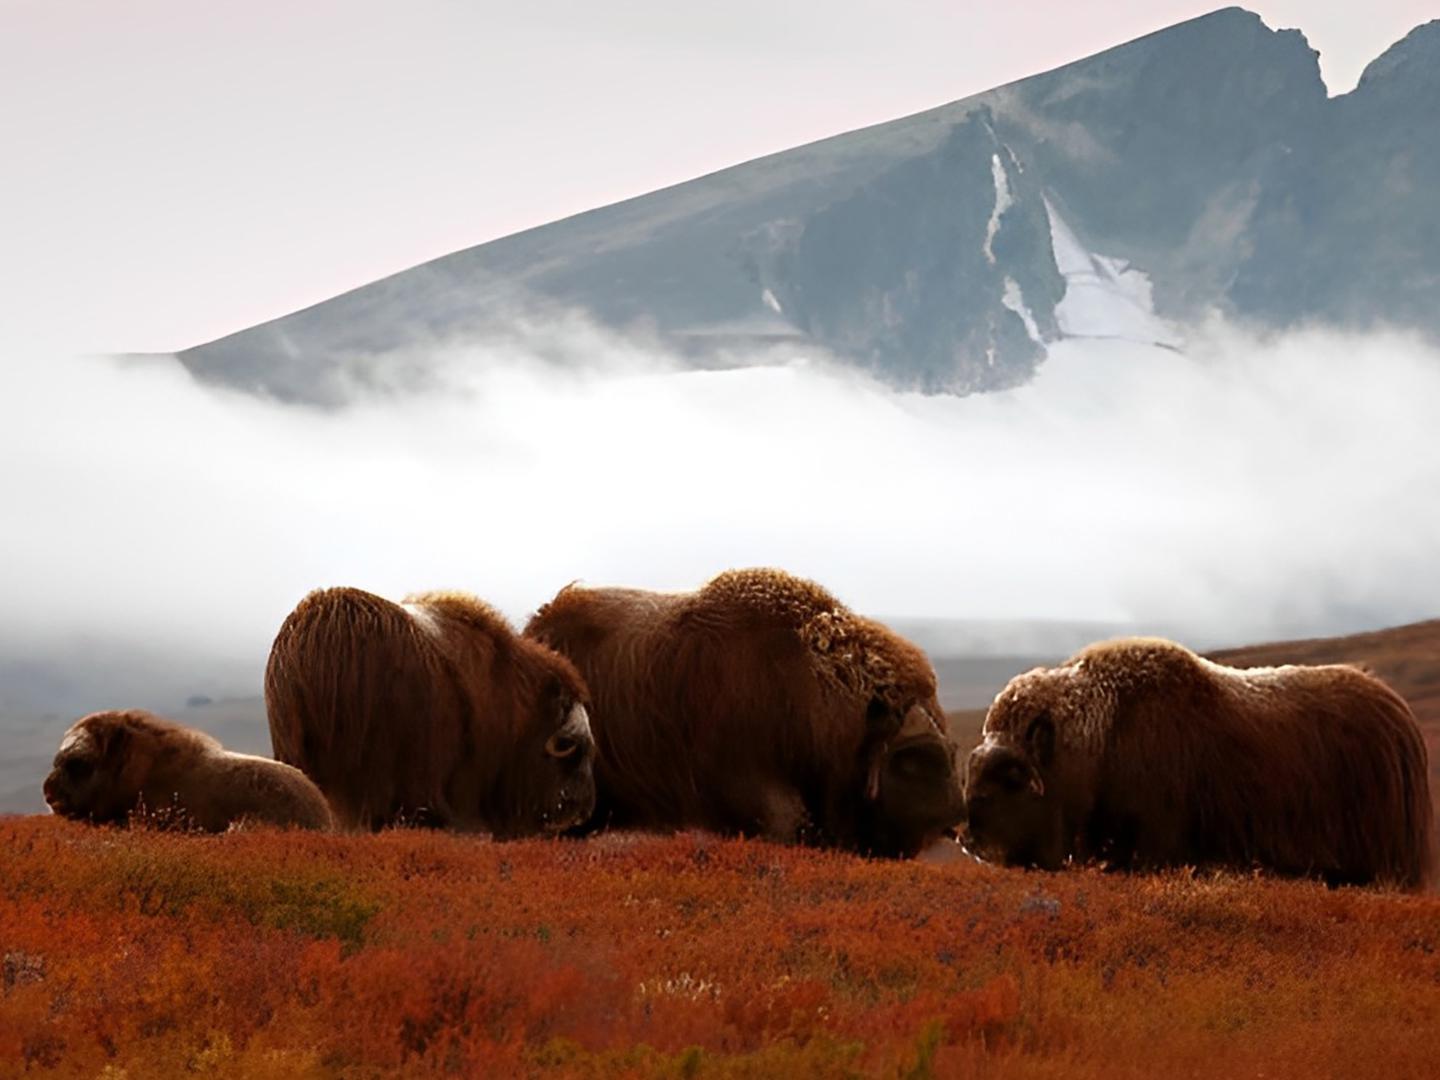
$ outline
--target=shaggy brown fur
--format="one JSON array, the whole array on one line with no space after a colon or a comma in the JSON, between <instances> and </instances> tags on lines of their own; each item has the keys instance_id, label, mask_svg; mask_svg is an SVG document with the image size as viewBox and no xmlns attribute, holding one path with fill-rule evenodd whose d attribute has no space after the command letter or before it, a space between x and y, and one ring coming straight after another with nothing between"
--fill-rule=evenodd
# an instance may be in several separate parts
<instances>
[{"instance_id":1,"label":"shaggy brown fur","mask_svg":"<svg viewBox=\"0 0 1440 1080\"><path fill-rule=\"evenodd\" d=\"M401 822L491 832L500 838L563 830L587 818L595 801L586 686L567 659L517 635L497 612L469 594L446 592L418 594L400 605L357 589L339 588L312 592L287 618L273 643L266 674L266 701L275 756L304 770L328 797L342 826L374 829Z\"/></svg>"},{"instance_id":2,"label":"shaggy brown fur","mask_svg":"<svg viewBox=\"0 0 1440 1080\"><path fill-rule=\"evenodd\" d=\"M670 594L631 589L566 587L534 616L524 632L573 659L594 693L601 823L652 828L696 827L832 845L879 854L910 855L958 822L962 807L953 747L945 731L933 671L923 652L875 621L856 616L818 585L772 569L723 572L697 592Z\"/></svg>"},{"instance_id":3,"label":"shaggy brown fur","mask_svg":"<svg viewBox=\"0 0 1440 1080\"><path fill-rule=\"evenodd\" d=\"M124 824L138 808L176 814L204 830L219 832L240 821L327 830L333 823L323 795L300 771L277 761L225 751L216 739L141 710L96 712L77 721L65 734L44 787L45 798L54 813L77 819Z\"/></svg>"},{"instance_id":4,"label":"shaggy brown fur","mask_svg":"<svg viewBox=\"0 0 1440 1080\"><path fill-rule=\"evenodd\" d=\"M1318 876L1334 883L1377 883L1416 889L1428 880L1433 862L1426 748L1410 709L1395 692L1360 670L1343 665L1234 669L1215 664L1174 643L1152 639L1128 639L1091 645L1062 666L1019 675L998 695L985 720L983 740L968 762L969 833L978 850L1005 861L1055 867L1068 858L1101 860L1120 867L1208 864Z\"/></svg>"}]
</instances>

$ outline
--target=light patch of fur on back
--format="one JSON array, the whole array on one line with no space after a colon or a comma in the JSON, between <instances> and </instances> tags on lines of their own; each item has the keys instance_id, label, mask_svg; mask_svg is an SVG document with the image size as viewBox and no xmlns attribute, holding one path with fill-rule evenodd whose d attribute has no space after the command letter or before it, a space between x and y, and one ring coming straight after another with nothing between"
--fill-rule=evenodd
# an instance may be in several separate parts
<instances>
[{"instance_id":1,"label":"light patch of fur on back","mask_svg":"<svg viewBox=\"0 0 1440 1080\"><path fill-rule=\"evenodd\" d=\"M236 763L260 763L268 767L277 766L281 769L288 772L298 772L292 766L269 757L226 750L221 747L220 751L228 761Z\"/></svg>"},{"instance_id":2,"label":"light patch of fur on back","mask_svg":"<svg viewBox=\"0 0 1440 1080\"><path fill-rule=\"evenodd\" d=\"M84 728L71 728L63 737L56 754L56 758L72 754L86 754L92 749L94 740L90 732Z\"/></svg>"},{"instance_id":3,"label":"light patch of fur on back","mask_svg":"<svg viewBox=\"0 0 1440 1080\"><path fill-rule=\"evenodd\" d=\"M1220 664L1164 639L1137 638L1095 643L1061 666L1034 669L1014 678L995 698L982 730L988 738L1017 745L1024 739L1024 725L1043 709L1049 712L1056 724L1057 750L1071 771L1092 771L1107 752L1114 716L1121 700L1130 693L1152 694L1156 680L1171 682L1177 670L1197 673L1231 701L1257 702L1290 692L1295 683L1307 681L1318 668L1307 664L1239 669ZM1349 665L1322 665L1327 668L1361 672Z\"/></svg>"},{"instance_id":4,"label":"light patch of fur on back","mask_svg":"<svg viewBox=\"0 0 1440 1080\"><path fill-rule=\"evenodd\" d=\"M427 607L421 604L413 603L405 603L400 605L421 630L425 634L430 637L436 637L439 633L438 622L434 613Z\"/></svg>"},{"instance_id":5,"label":"light patch of fur on back","mask_svg":"<svg viewBox=\"0 0 1440 1080\"><path fill-rule=\"evenodd\" d=\"M1243 694L1256 694L1284 688L1300 673L1309 673L1320 667L1350 667L1350 665L1288 665L1246 668L1235 668L1220 664L1197 654L1195 658L1199 667L1206 672L1220 685L1232 692Z\"/></svg>"},{"instance_id":6,"label":"light patch of fur on back","mask_svg":"<svg viewBox=\"0 0 1440 1080\"><path fill-rule=\"evenodd\" d=\"M1051 668L1036 668L1016 677L996 695L982 730L992 744L1003 742L1018 743L1024 736L1024 730L1014 730L1014 725L1026 724L1043 709L1049 712L1056 723L1056 734L1063 751L1099 756L1108 740L1110 718L1117 696L1116 689L1095 676L1082 661ZM1033 704L1033 710L1014 709L1021 700Z\"/></svg>"},{"instance_id":7,"label":"light patch of fur on back","mask_svg":"<svg viewBox=\"0 0 1440 1080\"><path fill-rule=\"evenodd\" d=\"M922 653L874 621L857 615L817 583L768 568L725 571L710 580L696 595L698 602L767 613L791 627L810 654L814 672L820 681L845 693L866 696L877 692L897 711L911 704L900 691L901 666L917 659L930 668ZM932 667L929 676L932 691L935 680Z\"/></svg>"}]
</instances>

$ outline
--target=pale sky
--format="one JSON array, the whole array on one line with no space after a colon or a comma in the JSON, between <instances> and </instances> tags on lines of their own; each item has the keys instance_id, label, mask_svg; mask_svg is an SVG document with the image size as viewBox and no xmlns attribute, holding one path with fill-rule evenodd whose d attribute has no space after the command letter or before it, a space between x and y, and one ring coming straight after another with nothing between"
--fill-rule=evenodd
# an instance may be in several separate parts
<instances>
[{"instance_id":1,"label":"pale sky","mask_svg":"<svg viewBox=\"0 0 1440 1080\"><path fill-rule=\"evenodd\" d=\"M335 0L217 4L180 0L0 0L0 284L7 339L97 351L176 349L243 328L441 254L825 136L912 113L1054 67L1216 7L1179 0L1111 0L1101 3L942 3L923 0L734 0L722 5L674 4L673 0L488 2ZM1317 50L1332 94L1352 88L1364 65L1414 26L1436 16L1435 0L1320 4L1278 0L1252 5L1273 28L1300 26Z\"/></svg>"}]
</instances>

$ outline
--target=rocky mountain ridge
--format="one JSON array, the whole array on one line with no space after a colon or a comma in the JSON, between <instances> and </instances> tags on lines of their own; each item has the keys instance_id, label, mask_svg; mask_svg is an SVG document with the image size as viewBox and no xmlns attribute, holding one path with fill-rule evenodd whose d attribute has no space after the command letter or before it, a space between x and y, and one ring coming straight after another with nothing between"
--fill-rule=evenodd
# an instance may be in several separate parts
<instances>
[{"instance_id":1,"label":"rocky mountain ridge","mask_svg":"<svg viewBox=\"0 0 1440 1080\"><path fill-rule=\"evenodd\" d=\"M1267 330L1314 322L1359 328L1390 324L1440 338L1440 149L1440 20L1418 28L1371 64L1353 93L1328 98L1315 54L1298 30L1272 30L1251 12L1229 7L1034 77L922 113L804 146L433 260L312 307L183 352L179 359L198 378L285 400L334 406L369 384L424 381L426 357L446 345L504 333L520 319L545 320L564 310L651 342L697 366L752 363L769 351L819 347L903 390L966 393L999 389L1028 381L1049 344L1065 336L1114 337L1179 346L1187 322L1212 311Z\"/></svg>"}]
</instances>

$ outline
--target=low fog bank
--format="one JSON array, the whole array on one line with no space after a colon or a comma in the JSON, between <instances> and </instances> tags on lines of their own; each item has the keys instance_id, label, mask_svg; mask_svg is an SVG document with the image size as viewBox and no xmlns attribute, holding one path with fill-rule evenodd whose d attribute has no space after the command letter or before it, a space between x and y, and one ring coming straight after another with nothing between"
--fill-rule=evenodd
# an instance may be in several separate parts
<instances>
[{"instance_id":1,"label":"low fog bank","mask_svg":"<svg viewBox=\"0 0 1440 1080\"><path fill-rule=\"evenodd\" d=\"M267 646L282 617L309 588L346 582L392 596L427 587L462 587L485 595L518 621L570 580L689 588L723 567L772 564L821 580L855 608L900 620L939 655L1054 657L1109 631L1163 631L1203 646L1359 630L1440 615L1440 439L1440 355L1405 336L1300 333L1262 342L1215 324L1192 337L1188 355L1122 342L1067 342L1057 346L1032 385L966 399L900 394L812 355L759 368L681 372L667 357L570 324L595 363L584 372L553 362L555 340L530 349L518 338L419 358L439 372L425 394L374 393L339 411L308 411L200 387L177 364L60 357L18 342L0 356L0 399L11 404L0 436L4 617L0 633L0 702L59 716L97 703L179 703L256 696Z\"/></svg>"}]
</instances>

